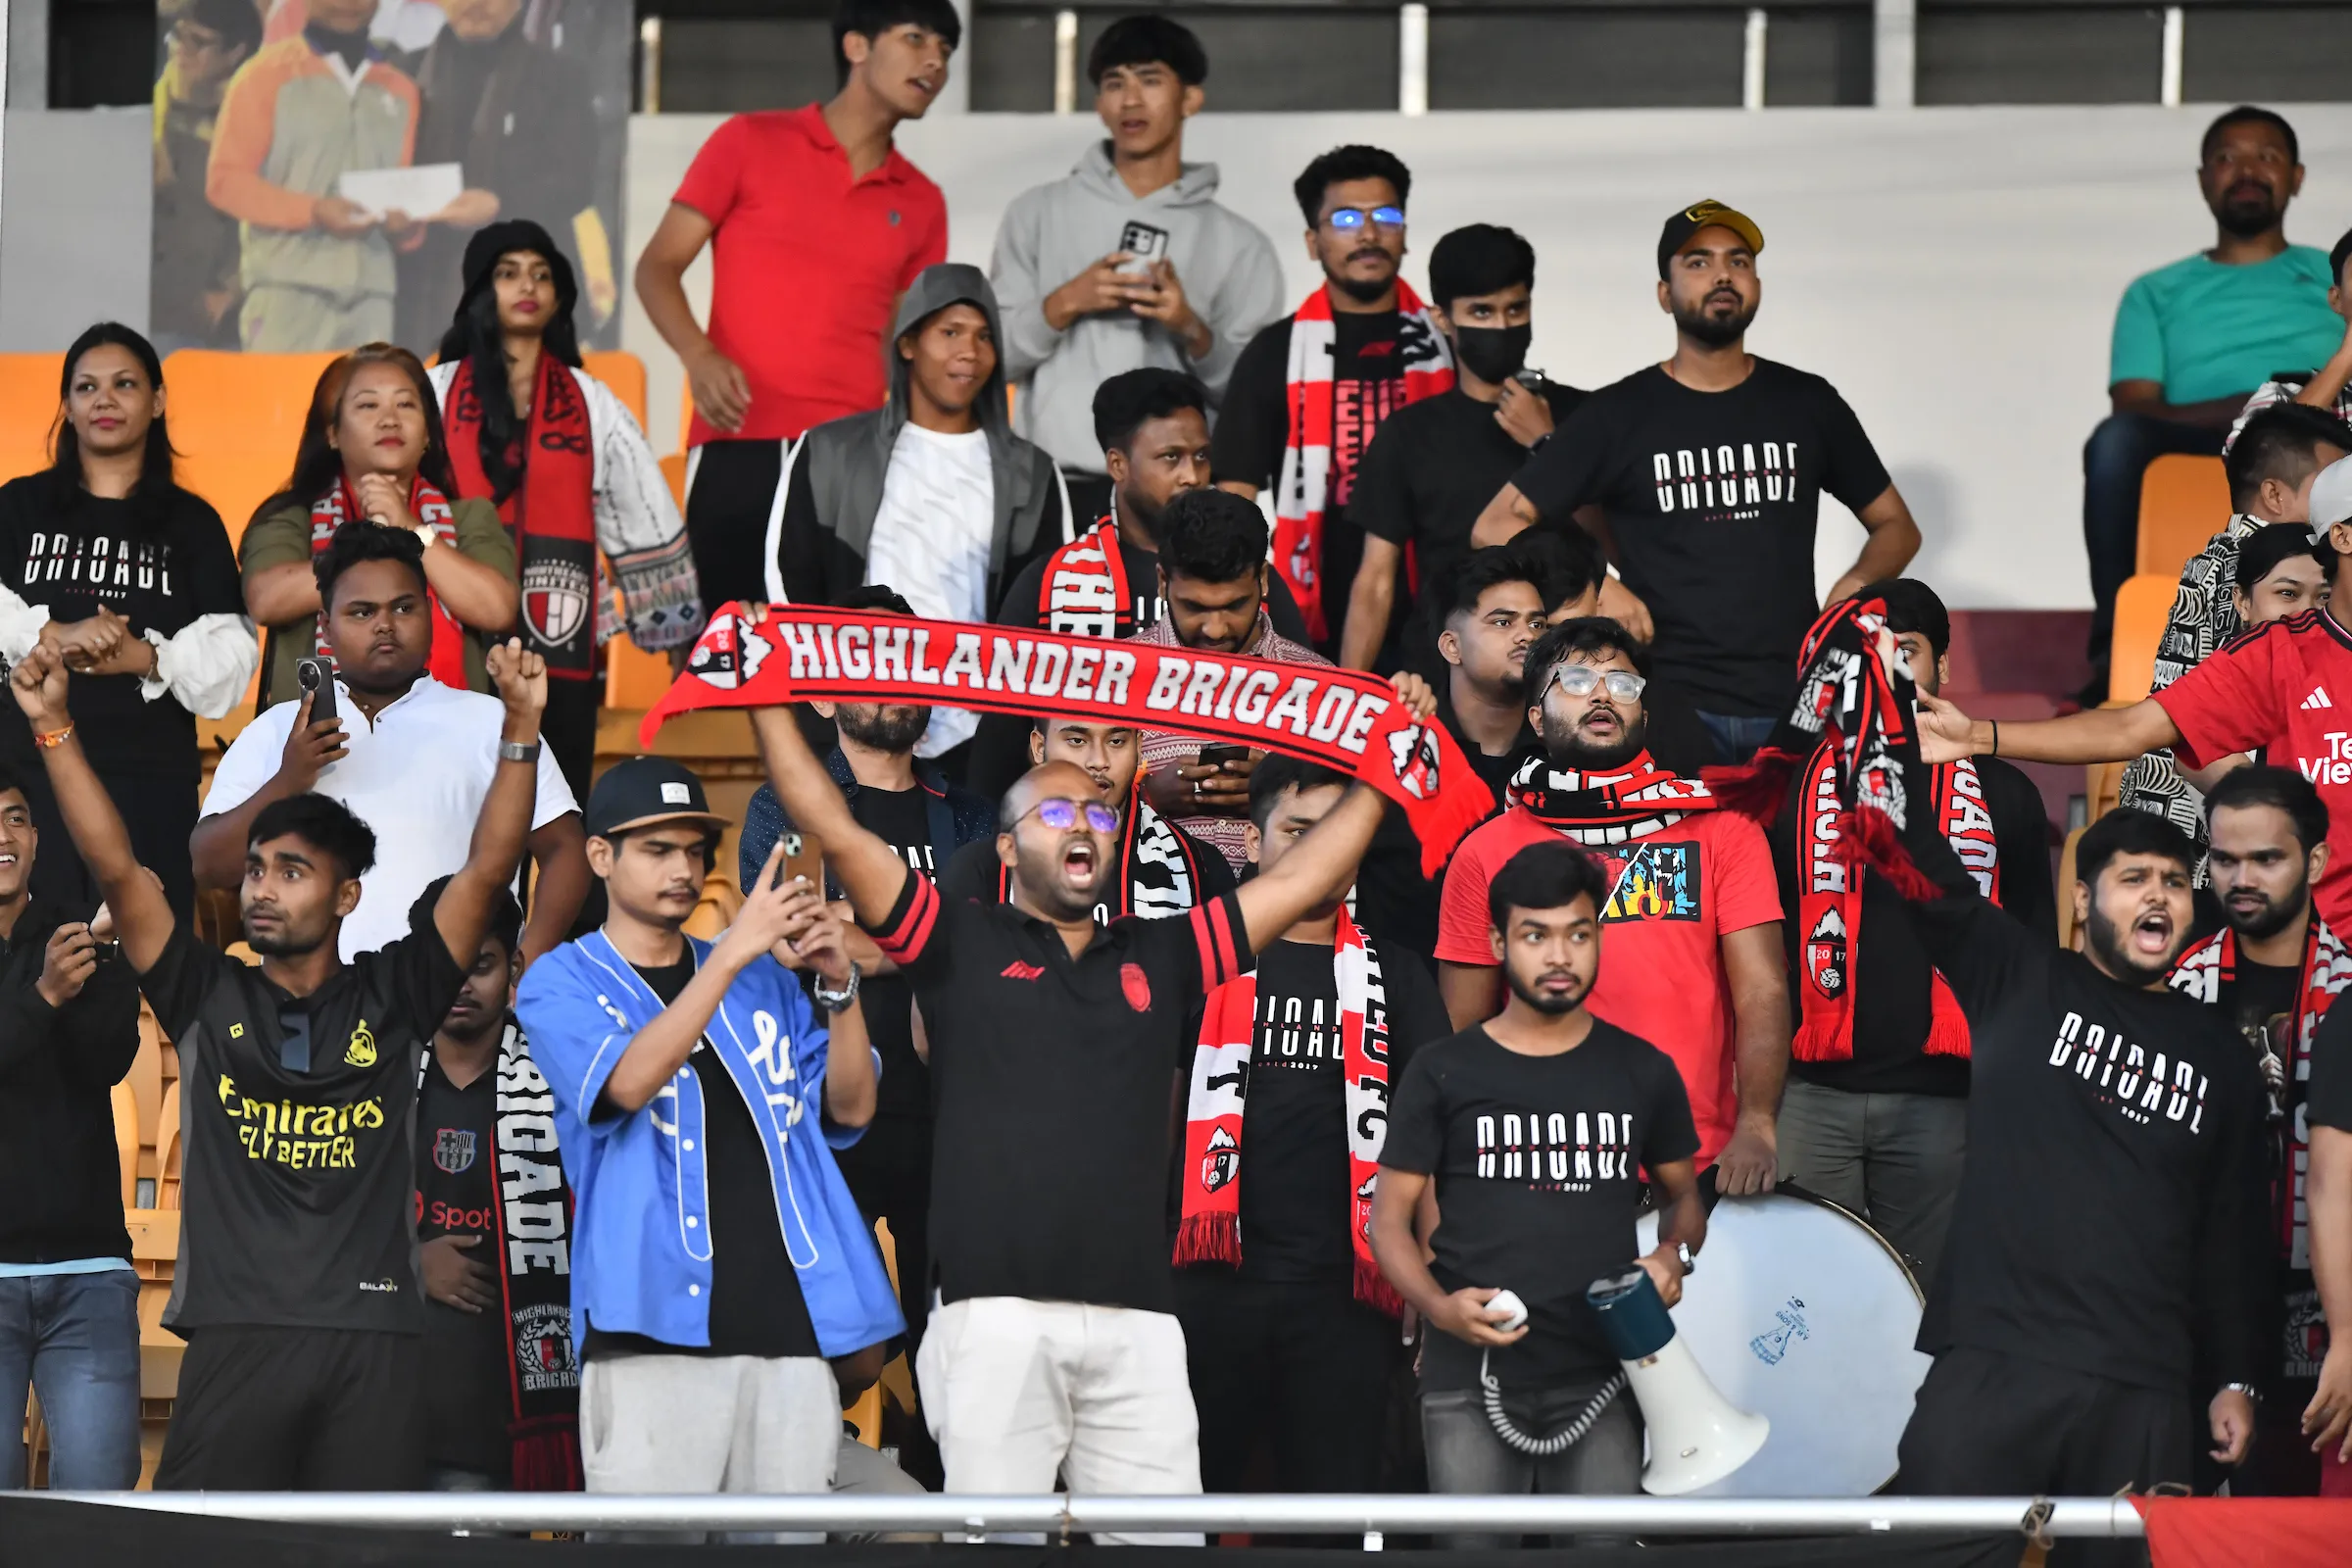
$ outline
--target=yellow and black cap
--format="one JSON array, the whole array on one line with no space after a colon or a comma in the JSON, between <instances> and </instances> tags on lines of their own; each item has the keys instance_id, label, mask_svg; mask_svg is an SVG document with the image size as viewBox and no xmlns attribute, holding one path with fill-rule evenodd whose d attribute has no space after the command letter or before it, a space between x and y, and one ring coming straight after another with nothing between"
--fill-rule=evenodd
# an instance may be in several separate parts
<instances>
[{"instance_id":1,"label":"yellow and black cap","mask_svg":"<svg viewBox=\"0 0 2352 1568\"><path fill-rule=\"evenodd\" d=\"M1696 232L1707 226L1724 226L1739 234L1752 253L1760 254L1765 245L1760 225L1746 215L1712 199L1700 201L1678 212L1665 221L1658 244L1657 261L1661 278L1666 277L1672 258L1680 252Z\"/></svg>"}]
</instances>

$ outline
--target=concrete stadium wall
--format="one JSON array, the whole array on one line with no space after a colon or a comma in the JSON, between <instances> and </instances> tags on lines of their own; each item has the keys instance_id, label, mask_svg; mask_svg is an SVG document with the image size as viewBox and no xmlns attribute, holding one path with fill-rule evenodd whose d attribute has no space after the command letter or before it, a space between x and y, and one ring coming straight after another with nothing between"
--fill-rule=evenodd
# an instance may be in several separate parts
<instances>
[{"instance_id":1,"label":"concrete stadium wall","mask_svg":"<svg viewBox=\"0 0 2352 1568\"><path fill-rule=\"evenodd\" d=\"M1225 200L1270 232L1298 296L1314 282L1288 184L1308 157L1341 141L1376 141L1396 151L1416 172L1413 236L1420 250L1460 222L1494 220L1520 228L1539 249L1536 364L1564 380L1597 386L1664 356L1672 340L1653 298L1656 227L1674 206L1710 196L1748 210L1766 228L1765 304L1750 342L1760 352L1830 376L1855 406L1929 537L1918 568L1965 608L2062 608L2088 603L2080 538L2080 444L2104 411L2107 340L2117 295L2132 275L2211 243L2211 225L2192 187L2196 135L2214 111L2206 106L1912 110L1636 111L1434 115L1209 115L1194 123L1189 150L1222 166ZM0 232L0 349L58 348L97 314L144 319L147 238L144 116L10 114ZM908 128L901 144L949 193L952 257L985 266L1000 213L1018 191L1068 169L1095 130L1092 119L985 115L940 119ZM2325 247L2352 221L2352 105L2289 106L2311 173L2289 224L2296 239ZM639 116L630 134L627 229L648 234L715 116ZM648 362L656 447L675 449L682 376L631 299L623 342ZM1823 584L1852 560L1860 530L1828 504L1819 553Z\"/></svg>"}]
</instances>

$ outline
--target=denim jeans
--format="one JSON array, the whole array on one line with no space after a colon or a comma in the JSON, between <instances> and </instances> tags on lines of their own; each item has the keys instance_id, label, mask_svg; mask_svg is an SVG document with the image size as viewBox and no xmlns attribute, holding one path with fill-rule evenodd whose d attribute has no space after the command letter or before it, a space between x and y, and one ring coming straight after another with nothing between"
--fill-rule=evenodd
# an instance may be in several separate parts
<instances>
[{"instance_id":1,"label":"denim jeans","mask_svg":"<svg viewBox=\"0 0 2352 1568\"><path fill-rule=\"evenodd\" d=\"M1521 1495L1639 1495L1643 1465L1643 1425L1632 1394L1621 1391L1583 1438L1555 1456L1537 1458L1508 1446L1494 1429L1478 1389L1426 1390L1421 1396L1421 1419L1431 1494ZM1532 1395L1531 1431L1545 1436L1576 1419L1600 1386L1595 1379L1571 1387L1544 1390ZM1488 1534L1441 1535L1439 1544L1452 1550L1479 1550L1517 1544L1517 1541ZM1554 1546L1618 1544L1622 1537L1553 1538Z\"/></svg>"},{"instance_id":2,"label":"denim jeans","mask_svg":"<svg viewBox=\"0 0 2352 1568\"><path fill-rule=\"evenodd\" d=\"M49 1479L52 1490L127 1490L136 1485L140 1469L138 1281L127 1269L99 1272L0 1278L0 1418L15 1426L25 1407L27 1384L38 1393L51 1452ZM23 1490L27 1480L27 1452L12 1433L0 1446L0 1491Z\"/></svg>"},{"instance_id":3,"label":"denim jeans","mask_svg":"<svg viewBox=\"0 0 2352 1568\"><path fill-rule=\"evenodd\" d=\"M1712 742L1718 764L1740 765L1747 763L1772 736L1780 721L1777 715L1730 715L1697 711L1697 716Z\"/></svg>"},{"instance_id":4,"label":"denim jeans","mask_svg":"<svg viewBox=\"0 0 2352 1568\"><path fill-rule=\"evenodd\" d=\"M2154 458L2168 454L2219 455L2225 435L2223 430L2175 422L2142 415L2117 414L2099 421L2083 450L2083 535L2095 604L2088 654L2094 669L2103 675L2108 665L2116 595L2134 569L2142 472ZM2228 519L2217 515L2212 524L2217 532Z\"/></svg>"}]
</instances>

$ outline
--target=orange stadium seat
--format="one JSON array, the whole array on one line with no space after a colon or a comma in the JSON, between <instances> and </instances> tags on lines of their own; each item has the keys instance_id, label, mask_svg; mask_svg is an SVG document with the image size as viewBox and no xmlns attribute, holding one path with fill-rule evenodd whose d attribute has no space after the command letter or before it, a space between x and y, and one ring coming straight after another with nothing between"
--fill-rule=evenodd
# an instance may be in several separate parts
<instances>
[{"instance_id":1,"label":"orange stadium seat","mask_svg":"<svg viewBox=\"0 0 2352 1568\"><path fill-rule=\"evenodd\" d=\"M0 483L45 468L50 461L49 437L59 410L58 387L62 367L60 354L0 354Z\"/></svg>"},{"instance_id":2,"label":"orange stadium seat","mask_svg":"<svg viewBox=\"0 0 2352 1568\"><path fill-rule=\"evenodd\" d=\"M2147 696L2151 686L2155 657L2178 594L2177 565L2172 573L2159 575L2143 571L2128 579L2117 595L2110 664L2109 703L2133 703Z\"/></svg>"},{"instance_id":3,"label":"orange stadium seat","mask_svg":"<svg viewBox=\"0 0 2352 1568\"><path fill-rule=\"evenodd\" d=\"M165 368L172 440L183 460L178 470L183 484L209 501L221 515L232 542L239 540L254 511L280 488L290 473L316 381L336 356L330 353L274 355L182 349L169 357Z\"/></svg>"},{"instance_id":4,"label":"orange stadium seat","mask_svg":"<svg viewBox=\"0 0 2352 1568\"><path fill-rule=\"evenodd\" d=\"M2221 458L2169 453L2153 460L2143 472L2138 519L2135 573L2156 574L2176 582L2182 567L2225 525L2232 511Z\"/></svg>"},{"instance_id":5,"label":"orange stadium seat","mask_svg":"<svg viewBox=\"0 0 2352 1568\"><path fill-rule=\"evenodd\" d=\"M583 353L583 367L588 373L606 384L631 413L641 429L645 427L648 416L647 370L643 363L635 354L622 351L600 351Z\"/></svg>"}]
</instances>

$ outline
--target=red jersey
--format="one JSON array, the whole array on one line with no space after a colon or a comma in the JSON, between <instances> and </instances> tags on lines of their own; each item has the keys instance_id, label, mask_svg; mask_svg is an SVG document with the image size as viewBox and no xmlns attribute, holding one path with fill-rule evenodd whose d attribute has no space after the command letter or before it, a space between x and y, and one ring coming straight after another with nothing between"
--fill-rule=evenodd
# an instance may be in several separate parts
<instances>
[{"instance_id":1,"label":"red jersey","mask_svg":"<svg viewBox=\"0 0 2352 1568\"><path fill-rule=\"evenodd\" d=\"M1589 1004L1593 1014L1656 1046L1675 1060L1687 1088L1700 1142L1698 1166L1710 1164L1734 1133L1738 1109L1735 1020L1719 947L1724 935L1783 918L1777 882L1765 835L1751 820L1727 810L1691 811L1661 832L1626 844L1585 848L1602 864L1613 889L1600 917L1604 932L1598 975ZM1521 848L1554 839L1556 831L1515 807L1465 837L1447 869L1443 891L1436 957L1450 962L1494 967L1488 891L1492 878Z\"/></svg>"},{"instance_id":2,"label":"red jersey","mask_svg":"<svg viewBox=\"0 0 2352 1568\"><path fill-rule=\"evenodd\" d=\"M724 122L700 150L673 198L714 224L709 334L716 347L744 370L752 400L737 440L795 439L814 424L879 408L886 398L884 343L896 302L922 270L947 258L947 214L940 190L894 148L875 171L853 181L847 156L814 104L796 110L740 114ZM697 414L688 444L724 438Z\"/></svg>"},{"instance_id":3,"label":"red jersey","mask_svg":"<svg viewBox=\"0 0 2352 1568\"><path fill-rule=\"evenodd\" d=\"M2235 752L2262 751L2275 765L2295 767L2314 784L2330 812L2328 866L2313 891L2324 919L2335 930L2352 929L2352 636L2329 612L2321 609L2256 627L2229 643L2151 698L2163 708L2182 737L2174 752L2184 768L2202 767Z\"/></svg>"}]
</instances>

